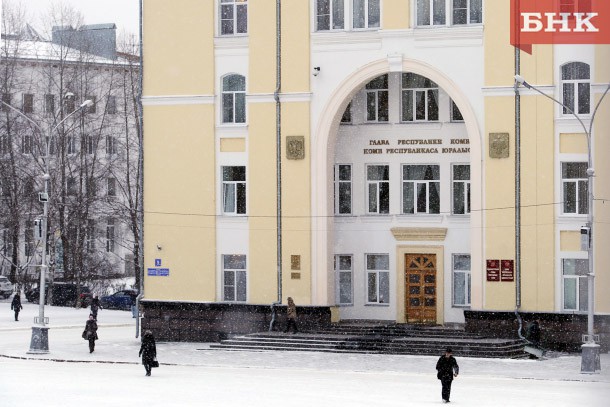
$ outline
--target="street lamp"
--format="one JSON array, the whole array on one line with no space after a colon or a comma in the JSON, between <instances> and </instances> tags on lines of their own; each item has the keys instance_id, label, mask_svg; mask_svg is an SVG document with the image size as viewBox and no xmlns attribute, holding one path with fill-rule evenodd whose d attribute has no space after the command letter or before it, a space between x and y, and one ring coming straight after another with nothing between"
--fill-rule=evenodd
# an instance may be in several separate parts
<instances>
[{"instance_id":1,"label":"street lamp","mask_svg":"<svg viewBox=\"0 0 610 407\"><path fill-rule=\"evenodd\" d=\"M48 320L44 315L45 293L46 289L45 285L46 263L47 228L48 212L49 190L48 185L50 177L48 166L51 139L55 130L69 118L79 112L86 107L93 105L92 100L85 100L78 108L69 114L54 126L50 128L46 140L46 151L44 163L44 170L43 179L45 183L44 193L39 193L39 201L43 202L43 216L41 228L42 232L42 252L40 270L39 299L39 316L34 318L34 324L32 327L32 334L29 353L48 353ZM37 123L18 109L3 101L0 102L4 105L16 112L30 122L39 132L42 136L45 132ZM64 98L69 98L74 97L74 94L67 92Z\"/></svg>"},{"instance_id":2,"label":"street lamp","mask_svg":"<svg viewBox=\"0 0 610 407\"><path fill-rule=\"evenodd\" d=\"M596 370L601 370L599 354L599 336L594 334L594 284L595 280L593 251L594 199L593 187L594 173L592 151L592 142L591 138L595 116L598 109L605 96L610 90L610 84L609 84L596 105L591 117L588 129L578 115L569 107L560 101L548 95L529 83L520 75L514 76L516 86L522 85L528 89L531 89L544 96L561 106L576 118L582 127L587 139L588 159L588 167L586 172L588 179L588 211L586 228L581 229L581 233L586 234L587 242L588 264L588 283L587 334L583 336L581 368L581 373L595 373Z\"/></svg>"}]
</instances>

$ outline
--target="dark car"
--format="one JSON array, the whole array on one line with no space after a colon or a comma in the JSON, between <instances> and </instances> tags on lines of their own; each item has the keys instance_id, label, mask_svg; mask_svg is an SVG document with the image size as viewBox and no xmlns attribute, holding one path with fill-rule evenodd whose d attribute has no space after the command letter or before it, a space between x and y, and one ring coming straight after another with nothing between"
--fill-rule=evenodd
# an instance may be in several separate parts
<instances>
[{"instance_id":1,"label":"dark car","mask_svg":"<svg viewBox=\"0 0 610 407\"><path fill-rule=\"evenodd\" d=\"M138 291L129 289L119 291L111 295L102 297L100 300L100 304L102 308L109 309L115 309L130 310L133 305L135 305L136 298L138 294Z\"/></svg>"},{"instance_id":2,"label":"dark car","mask_svg":"<svg viewBox=\"0 0 610 407\"><path fill-rule=\"evenodd\" d=\"M77 298L77 285L72 283L63 283L59 282L51 284L52 290L52 296L51 305L62 306L75 306L78 302L83 309L91 304L92 295L90 289L85 286L80 286L80 294ZM38 303L39 301L40 293L39 288L34 288L26 293L26 299L30 302ZM45 288L45 304L48 304L49 292L49 284Z\"/></svg>"}]
</instances>

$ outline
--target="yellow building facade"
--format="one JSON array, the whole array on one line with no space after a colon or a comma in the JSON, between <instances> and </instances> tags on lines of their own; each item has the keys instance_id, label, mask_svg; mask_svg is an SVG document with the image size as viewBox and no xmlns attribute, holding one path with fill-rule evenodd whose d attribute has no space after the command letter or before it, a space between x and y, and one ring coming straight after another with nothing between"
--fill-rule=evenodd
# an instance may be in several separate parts
<instances>
[{"instance_id":1,"label":"yellow building facade","mask_svg":"<svg viewBox=\"0 0 610 407\"><path fill-rule=\"evenodd\" d=\"M239 313L239 305L266 306L292 296L298 305L330 310L333 320L372 320L402 323L466 324L469 311L494 311L587 316L586 250L581 249L581 228L587 222L587 137L576 117L534 90L519 87L520 113L515 109L515 51L510 42L510 1L346 0L275 1L267 0L143 0L144 193L145 307L158 310L171 303L198 310L201 304ZM535 45L532 54L520 53L519 71L528 83L576 111L587 127L610 79L610 47L606 45ZM610 165L603 155L610 150L610 101L601 102L593 127L595 314L610 314L610 253L604 249L610 241L610 211L605 197L610 197ZM520 131L520 228L516 226L516 135ZM281 176L279 180L276 156L278 125L281 149ZM278 183L281 187L281 230L278 235ZM199 338L192 332L178 339ZM515 242L520 231L520 257Z\"/></svg>"}]
</instances>

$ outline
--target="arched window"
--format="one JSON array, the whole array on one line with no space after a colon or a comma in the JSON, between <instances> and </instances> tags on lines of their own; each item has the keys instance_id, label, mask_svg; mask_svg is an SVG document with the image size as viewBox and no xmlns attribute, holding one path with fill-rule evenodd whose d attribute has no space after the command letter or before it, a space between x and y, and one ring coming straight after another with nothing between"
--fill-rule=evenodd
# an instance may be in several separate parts
<instances>
[{"instance_id":1,"label":"arched window","mask_svg":"<svg viewBox=\"0 0 610 407\"><path fill-rule=\"evenodd\" d=\"M245 101L245 77L238 75L227 75L222 80L222 123L245 123L246 112Z\"/></svg>"},{"instance_id":2,"label":"arched window","mask_svg":"<svg viewBox=\"0 0 610 407\"><path fill-rule=\"evenodd\" d=\"M562 66L561 71L562 77L563 113L570 114L570 109L576 114L590 114L590 69L589 65L581 62L571 62Z\"/></svg>"}]
</instances>

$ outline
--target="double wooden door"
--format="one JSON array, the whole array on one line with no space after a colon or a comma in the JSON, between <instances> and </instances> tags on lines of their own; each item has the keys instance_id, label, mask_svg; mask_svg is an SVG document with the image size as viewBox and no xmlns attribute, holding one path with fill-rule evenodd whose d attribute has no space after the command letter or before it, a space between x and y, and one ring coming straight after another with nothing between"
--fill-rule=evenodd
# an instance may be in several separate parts
<instances>
[{"instance_id":1,"label":"double wooden door","mask_svg":"<svg viewBox=\"0 0 610 407\"><path fill-rule=\"evenodd\" d=\"M436 314L437 296L436 283L437 279L436 254L405 254L406 311L407 323L436 323Z\"/></svg>"}]
</instances>

